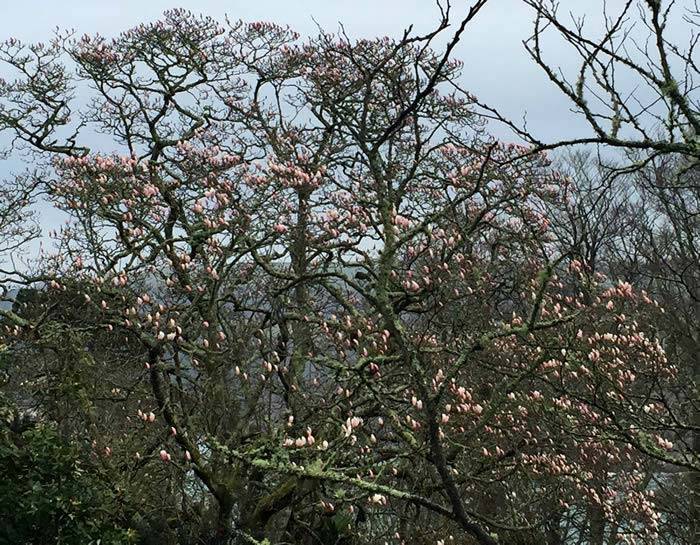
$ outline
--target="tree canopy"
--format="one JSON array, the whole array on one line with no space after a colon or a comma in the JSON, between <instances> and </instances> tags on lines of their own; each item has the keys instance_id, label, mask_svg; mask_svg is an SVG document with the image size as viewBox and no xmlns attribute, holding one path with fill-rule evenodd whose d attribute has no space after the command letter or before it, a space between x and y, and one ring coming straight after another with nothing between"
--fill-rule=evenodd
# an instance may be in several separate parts
<instances>
[{"instance_id":1,"label":"tree canopy","mask_svg":"<svg viewBox=\"0 0 700 545\"><path fill-rule=\"evenodd\" d=\"M698 273L697 92L689 82L681 94L667 57L675 54L697 72L694 57L664 42L662 4L649 0L640 4L658 47L660 68L636 66L614 46L625 18L612 22L600 44L565 26L544 3L527 1L536 11L536 27L527 49L592 124L594 136L576 141L542 142L460 87L462 65L451 53L487 1L481 0L458 20L448 4L434 32L354 41L341 32L302 39L291 29L273 24L215 20L177 9L115 37L58 35L49 44L24 44L12 39L0 46L0 57L17 78L0 83L0 128L12 137L8 152L24 156L28 170L3 183L0 198L4 296L1 363L4 414L0 465L19 480L0 486L0 543L30 538L39 524L56 543L540 544L692 543L698 483L697 422ZM654 137L617 89L610 69L616 63L625 65L662 93L668 110L666 133ZM555 29L587 59L574 89L543 62L539 38L544 29ZM15 253L36 235L36 218L22 211L58 210L66 219L37 258L18 267ZM603 144L629 152L615 164L580 154L564 162L546 152L576 143ZM612 115L596 114L585 94L590 77L612 97ZM494 119L513 129L518 143L499 141L488 132ZM17 513L4 524L12 493L21 497Z\"/></svg>"}]
</instances>

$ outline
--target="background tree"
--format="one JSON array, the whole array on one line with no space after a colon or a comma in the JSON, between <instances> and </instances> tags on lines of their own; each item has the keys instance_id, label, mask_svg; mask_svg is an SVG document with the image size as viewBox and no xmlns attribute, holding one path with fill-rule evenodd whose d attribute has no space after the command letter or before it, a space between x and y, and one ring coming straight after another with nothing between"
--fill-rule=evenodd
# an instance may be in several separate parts
<instances>
[{"instance_id":1,"label":"background tree","mask_svg":"<svg viewBox=\"0 0 700 545\"><path fill-rule=\"evenodd\" d=\"M552 213L553 228L563 248L584 248L582 255L589 256L584 262L593 270L632 282L659 300L663 311L656 314L653 322L669 357L678 364L680 381L664 393L663 402L673 412L679 434L676 448L690 459L697 455L695 417L697 409L696 346L697 321L695 311L694 287L696 283L697 223L695 219L697 207L696 185L692 179L695 169L687 169L687 164L675 157L656 158L646 167L628 175L616 177L614 185L610 184L608 165L601 164L595 156L577 154L567 164L573 185L572 200L562 213ZM694 530L693 522L695 474L669 464L651 465L648 480L653 482L665 527L662 537L670 543L693 543Z\"/></svg>"},{"instance_id":2,"label":"background tree","mask_svg":"<svg viewBox=\"0 0 700 545\"><path fill-rule=\"evenodd\" d=\"M505 123L521 138L539 150L563 148L575 145L597 145L624 153L636 150L635 162L620 165L623 170L636 168L658 157L679 155L690 165L697 165L699 155L700 109L697 80L699 73L696 51L700 12L696 1L680 2L656 0L627 1L615 4L603 2L599 12L564 10L560 4L544 0L523 0L532 10L535 18L531 37L524 42L525 49L550 80L571 102L574 110L587 124L591 132L582 136L545 142L525 126L508 120L493 107L484 106L488 117ZM548 61L548 52L559 46L569 48L581 60L578 68L557 66Z\"/></svg>"}]
</instances>

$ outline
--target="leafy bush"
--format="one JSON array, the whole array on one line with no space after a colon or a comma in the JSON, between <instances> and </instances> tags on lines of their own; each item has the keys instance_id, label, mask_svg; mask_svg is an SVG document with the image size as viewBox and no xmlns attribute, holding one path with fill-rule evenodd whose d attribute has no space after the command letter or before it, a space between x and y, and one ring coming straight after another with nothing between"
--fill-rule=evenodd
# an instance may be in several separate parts
<instances>
[{"instance_id":1,"label":"leafy bush","mask_svg":"<svg viewBox=\"0 0 700 545\"><path fill-rule=\"evenodd\" d=\"M117 496L100 477L98 470L82 457L77 447L64 443L53 424L29 424L22 422L15 415L10 419L3 418L0 430L0 474L7 477L0 480L0 545L26 544L97 545L113 545L133 542L135 536L133 531L122 528L116 523Z\"/></svg>"}]
</instances>

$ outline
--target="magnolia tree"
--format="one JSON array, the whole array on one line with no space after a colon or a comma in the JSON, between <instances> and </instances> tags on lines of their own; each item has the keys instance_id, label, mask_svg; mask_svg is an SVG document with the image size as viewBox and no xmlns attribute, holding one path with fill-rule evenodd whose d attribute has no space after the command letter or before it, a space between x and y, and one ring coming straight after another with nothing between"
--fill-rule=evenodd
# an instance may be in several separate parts
<instances>
[{"instance_id":1,"label":"magnolia tree","mask_svg":"<svg viewBox=\"0 0 700 545\"><path fill-rule=\"evenodd\" d=\"M554 242L546 211L569 202L572 188L541 153L489 138L468 94L454 91L461 64L450 59L452 49L485 2L480 2L457 24L449 25L449 10L432 34L356 41L325 33L303 42L291 30L267 23L218 22L177 10L166 12L162 21L132 29L115 38L58 36L50 45L25 45L11 39L2 46L2 58L18 75L0 91L0 127L11 133L16 150L29 154L43 175L27 177L69 220L54 232L55 248L14 278L38 289L4 313L4 342L19 363L12 377L26 404L46 399L42 409L75 421L65 432L84 442L136 506L132 518L162 507L183 518L196 513L202 522L198 543L274 543L655 543L659 519L645 469L659 462L695 467L674 448L676 428L662 394L676 373L648 324L660 310L647 293L598 275ZM436 53L431 43L451 31L445 53Z\"/></svg>"}]
</instances>

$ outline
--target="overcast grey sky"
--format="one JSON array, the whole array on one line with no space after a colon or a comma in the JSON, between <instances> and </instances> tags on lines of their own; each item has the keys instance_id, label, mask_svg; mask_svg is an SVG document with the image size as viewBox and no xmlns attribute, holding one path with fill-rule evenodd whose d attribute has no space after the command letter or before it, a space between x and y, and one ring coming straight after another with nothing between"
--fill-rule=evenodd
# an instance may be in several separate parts
<instances>
[{"instance_id":1,"label":"overcast grey sky","mask_svg":"<svg viewBox=\"0 0 700 545\"><path fill-rule=\"evenodd\" d=\"M434 26L439 14L433 0L123 0L98 0L0 0L0 40L11 36L26 41L46 41L56 27L75 29L78 34L97 33L110 36L140 23L157 19L165 9L180 7L221 19L227 14L230 18L250 21L265 20L288 25L304 35L316 32L316 20L325 30L335 30L341 21L351 36L371 37L384 35L397 36L411 23L418 30L425 30ZM529 123L543 137L561 136L574 130L577 121L567 114L568 103L527 56L521 44L531 29L532 14L518 0L491 0L473 22L454 55L465 62L463 85L485 102L496 105L506 113L519 120L527 109ZM454 1L455 18L466 12L470 2ZM561 51L553 50L550 59L565 64L568 58ZM598 0L575 0L572 5L589 2L593 7L601 5Z\"/></svg>"},{"instance_id":2,"label":"overcast grey sky","mask_svg":"<svg viewBox=\"0 0 700 545\"><path fill-rule=\"evenodd\" d=\"M48 41L56 28L74 29L77 35L99 33L108 37L144 22L157 20L165 10L178 7L223 20L224 16L247 21L265 20L288 25L303 35L317 33L317 23L326 30L335 31L341 22L352 37L399 36L411 23L418 32L434 28L440 14L434 0L80 0L0 0L0 42L12 36L26 42ZM515 121L520 121L526 113L529 128L542 142L590 135L590 130L583 118L570 112L571 103L547 78L543 71L530 59L522 44L532 31L533 14L521 0L490 0L470 24L453 56L465 62L462 86ZM560 0L560 13L572 11L586 15L587 33L597 36L603 33L602 18L603 0ZM580 60L570 48L558 43L545 43L545 57L552 66L562 66L569 75L576 75ZM474 0L452 0L454 21L466 14ZM618 73L619 82L631 90L638 85L638 78ZM683 8L692 6L693 0L678 0L676 6L677 20L683 15ZM676 43L685 44L688 39L672 27L669 32ZM609 16L622 7L622 0L608 0ZM13 161L0 161L0 178L7 174ZM501 138L514 139L504 130L493 126L491 131ZM0 78L5 69L0 65Z\"/></svg>"}]
</instances>

